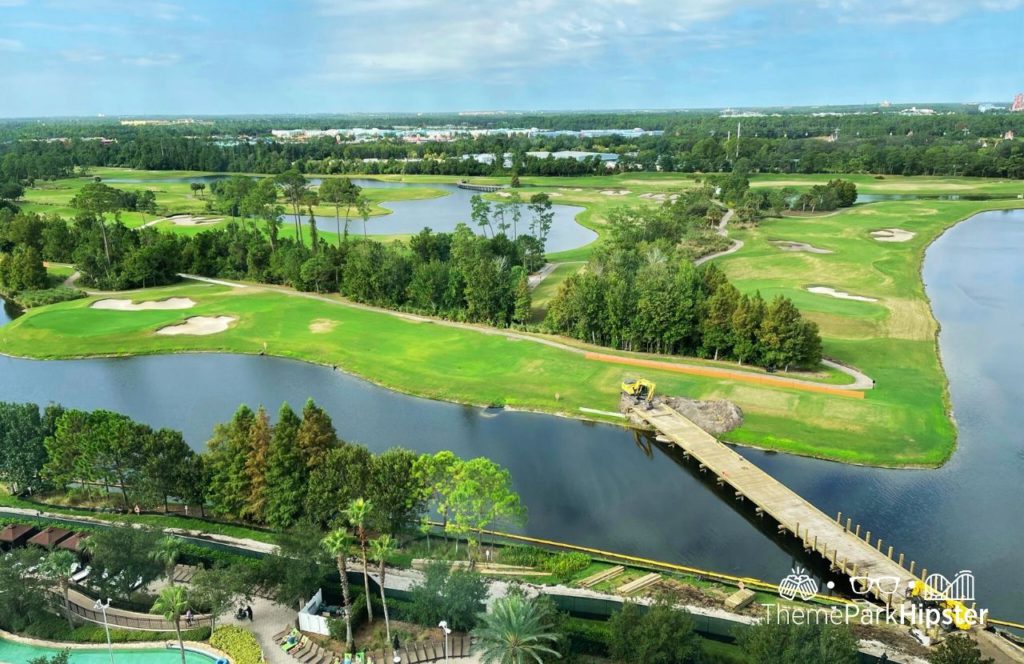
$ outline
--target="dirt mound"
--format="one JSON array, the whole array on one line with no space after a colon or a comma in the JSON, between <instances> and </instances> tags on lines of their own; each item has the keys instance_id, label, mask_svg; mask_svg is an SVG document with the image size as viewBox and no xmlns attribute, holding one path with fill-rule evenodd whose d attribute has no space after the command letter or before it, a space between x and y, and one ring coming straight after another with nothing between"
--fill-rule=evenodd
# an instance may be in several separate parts
<instances>
[{"instance_id":1,"label":"dirt mound","mask_svg":"<svg viewBox=\"0 0 1024 664\"><path fill-rule=\"evenodd\" d=\"M681 397L663 396L654 396L654 405L665 405L676 410L709 433L716 436L724 434L740 426L743 422L743 414L741 409L733 402L726 400L694 400ZM620 399L620 411L625 412L634 405L632 398L623 395ZM630 415L630 419L635 425L646 426L644 422L634 415Z\"/></svg>"}]
</instances>

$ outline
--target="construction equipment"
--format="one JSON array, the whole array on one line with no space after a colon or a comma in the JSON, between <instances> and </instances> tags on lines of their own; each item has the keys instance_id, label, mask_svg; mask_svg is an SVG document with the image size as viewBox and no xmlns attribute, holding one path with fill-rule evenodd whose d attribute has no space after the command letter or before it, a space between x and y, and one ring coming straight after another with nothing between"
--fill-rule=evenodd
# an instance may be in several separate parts
<instances>
[{"instance_id":1,"label":"construction equipment","mask_svg":"<svg viewBox=\"0 0 1024 664\"><path fill-rule=\"evenodd\" d=\"M652 406L652 402L655 391L655 383L650 380L642 379L628 380L624 381L621 385L622 392L633 399L635 405L645 404L649 410Z\"/></svg>"},{"instance_id":2,"label":"construction equipment","mask_svg":"<svg viewBox=\"0 0 1024 664\"><path fill-rule=\"evenodd\" d=\"M944 619L944 625L950 630L954 627L960 630L970 630L977 622L977 614L960 601L943 596L945 593L939 593L921 581L915 579L911 584L909 595L910 601L922 609L932 608L940 610Z\"/></svg>"}]
</instances>

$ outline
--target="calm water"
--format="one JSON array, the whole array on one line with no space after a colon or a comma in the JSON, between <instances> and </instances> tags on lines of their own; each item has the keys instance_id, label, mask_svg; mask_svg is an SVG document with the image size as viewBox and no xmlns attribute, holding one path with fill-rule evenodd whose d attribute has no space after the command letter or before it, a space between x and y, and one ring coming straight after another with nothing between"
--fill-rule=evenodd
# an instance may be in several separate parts
<instances>
[{"instance_id":1,"label":"calm water","mask_svg":"<svg viewBox=\"0 0 1024 664\"><path fill-rule=\"evenodd\" d=\"M446 196L430 199L385 202L381 206L392 211L389 215L371 217L366 224L366 233L373 235L417 233L427 226L435 231L453 231L459 222L470 224L470 199L476 192L461 189L451 184L419 184L366 179L352 179L360 187L375 188L428 187L446 192ZM574 222L576 215L583 211L582 207L554 204L554 218L547 242L547 251L556 252L581 247L595 240L598 234ZM132 178L108 178L105 183L201 183L208 184L230 177L226 175L197 176L152 179ZM335 231L337 226L336 216L318 216L317 225L322 230ZM531 216L524 203L522 208L522 222L519 226L519 233L526 233ZM359 234L363 232L363 221L357 217L350 222L350 233ZM310 183L316 187L323 181L318 178L309 178ZM308 220L308 215L302 215L300 219L304 225ZM528 190L520 194L526 199L530 195ZM285 215L285 221L292 221L292 215Z\"/></svg>"},{"instance_id":2,"label":"calm water","mask_svg":"<svg viewBox=\"0 0 1024 664\"><path fill-rule=\"evenodd\" d=\"M214 423L227 419L240 402L276 408L283 399L298 407L309 396L328 408L342 437L380 451L395 444L426 452L449 448L462 456L485 455L508 467L530 513L526 533L770 580L782 578L797 555L801 564L811 563L763 528L748 508L657 449L645 451L630 430L528 413L495 412L402 396L324 368L281 359L219 355L192 355L110 360L46 362L0 358L0 400L58 401L70 406L119 410L154 425L182 429L195 448L201 448ZM1001 619L1024 620L1024 580L1017 575L1024 562L1024 494L1020 489L1024 476L1024 408L1023 311L1019 306L1024 288L1024 211L983 213L953 228L929 249L923 274L941 327L940 344L960 432L959 450L942 470L879 470L740 449L743 454L828 513L842 511L928 569L950 575L964 568L976 572L979 603Z\"/></svg>"}]
</instances>

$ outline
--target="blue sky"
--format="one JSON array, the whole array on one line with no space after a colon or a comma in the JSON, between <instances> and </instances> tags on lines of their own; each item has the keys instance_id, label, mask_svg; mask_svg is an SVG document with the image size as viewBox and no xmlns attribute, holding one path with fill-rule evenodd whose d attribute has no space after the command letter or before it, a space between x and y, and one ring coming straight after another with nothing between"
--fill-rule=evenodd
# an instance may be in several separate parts
<instances>
[{"instance_id":1,"label":"blue sky","mask_svg":"<svg viewBox=\"0 0 1024 664\"><path fill-rule=\"evenodd\" d=\"M898 102L1008 100L1024 86L1024 0L390 0L0 0L0 117L56 115L229 114L521 109L680 108Z\"/></svg>"}]
</instances>

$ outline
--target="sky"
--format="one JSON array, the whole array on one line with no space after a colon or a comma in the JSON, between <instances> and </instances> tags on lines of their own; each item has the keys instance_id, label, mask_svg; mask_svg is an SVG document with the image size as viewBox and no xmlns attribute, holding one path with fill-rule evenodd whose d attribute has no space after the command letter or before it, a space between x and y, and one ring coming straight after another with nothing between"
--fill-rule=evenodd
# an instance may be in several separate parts
<instances>
[{"instance_id":1,"label":"sky","mask_svg":"<svg viewBox=\"0 0 1024 664\"><path fill-rule=\"evenodd\" d=\"M711 108L954 101L1007 101L1024 88L1024 0L151 0L0 0L0 117L176 115L457 111Z\"/></svg>"}]
</instances>

